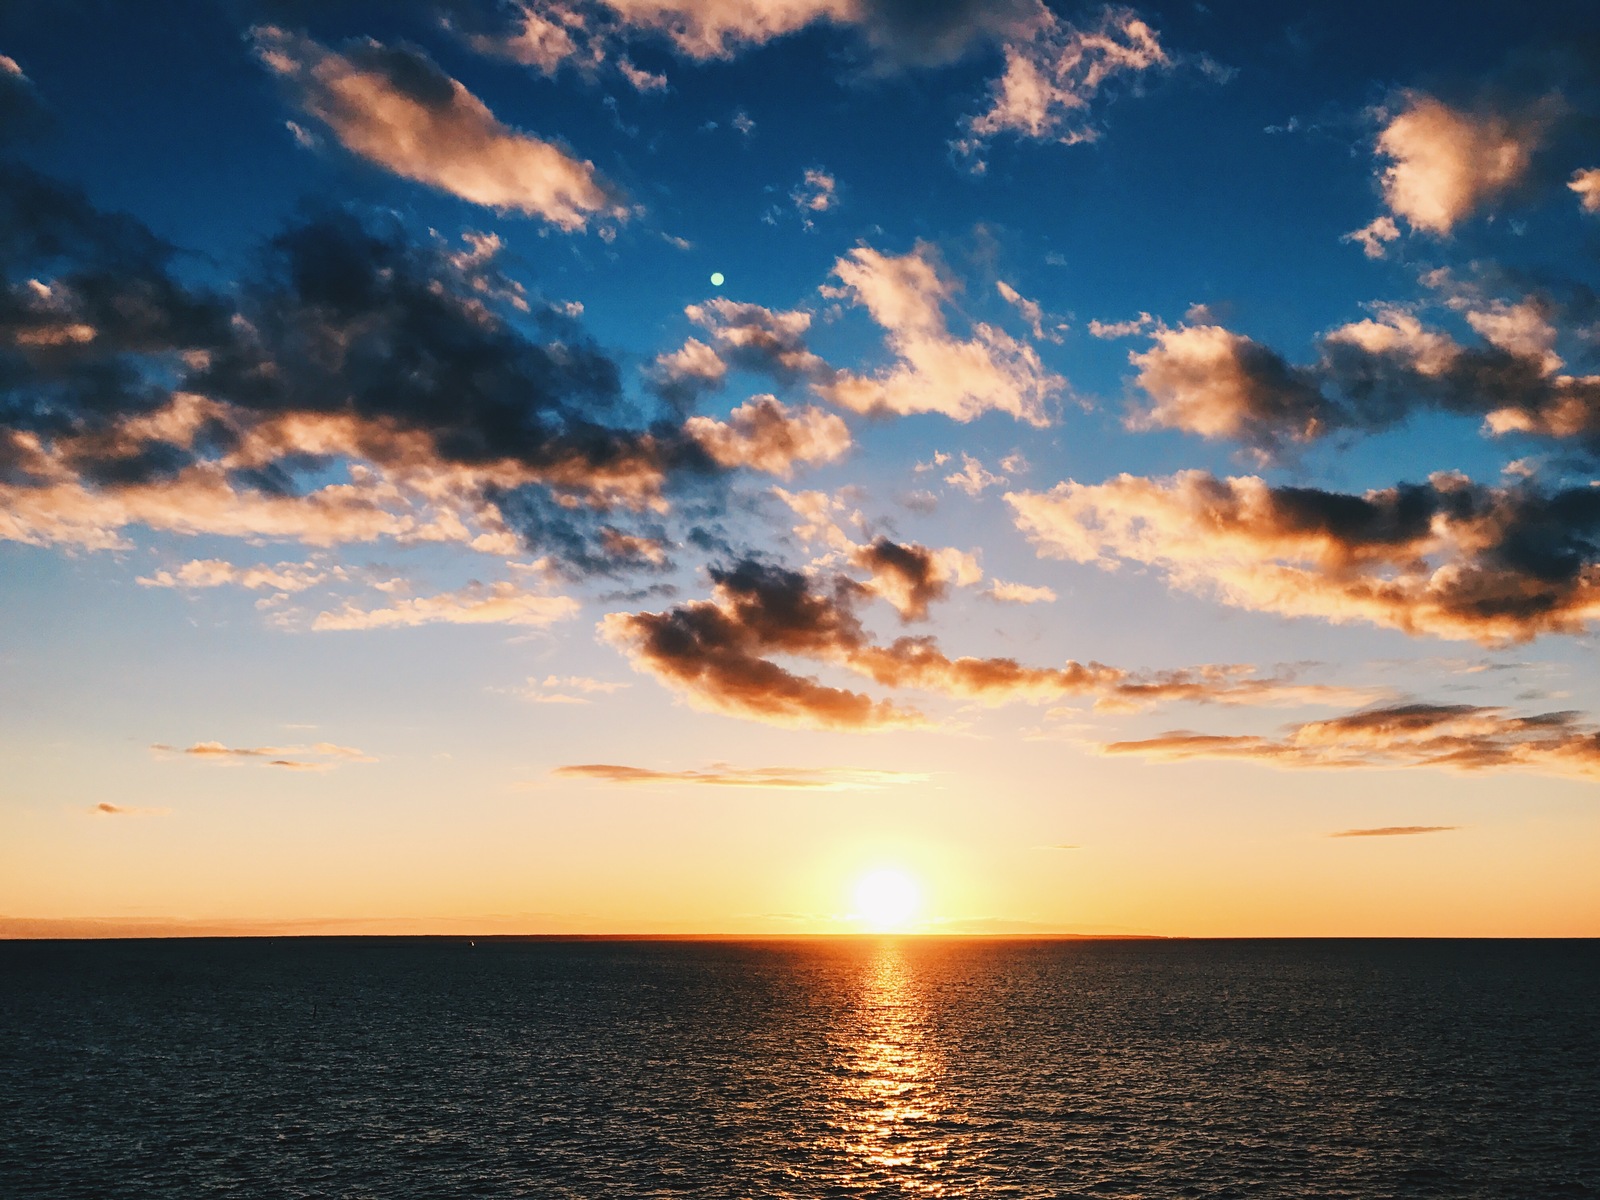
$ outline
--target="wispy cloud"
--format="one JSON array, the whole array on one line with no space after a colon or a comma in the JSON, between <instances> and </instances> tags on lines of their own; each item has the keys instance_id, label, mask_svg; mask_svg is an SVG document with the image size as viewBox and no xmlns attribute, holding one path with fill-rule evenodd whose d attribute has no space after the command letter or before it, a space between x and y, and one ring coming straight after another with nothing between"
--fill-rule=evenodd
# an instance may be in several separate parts
<instances>
[{"instance_id":1,"label":"wispy cloud","mask_svg":"<svg viewBox=\"0 0 1600 1200\"><path fill-rule=\"evenodd\" d=\"M683 785L767 789L827 791L855 790L924 783L931 778L927 774L839 767L809 768L786 767L740 768L717 764L706 769L668 771L613 764L580 764L557 767L551 773L558 778L581 779L619 785Z\"/></svg>"},{"instance_id":2,"label":"wispy cloud","mask_svg":"<svg viewBox=\"0 0 1600 1200\"><path fill-rule=\"evenodd\" d=\"M413 627L430 624L501 624L542 627L576 615L580 606L573 598L526 590L510 580L486 585L476 582L458 590L435 595L403 599L384 607L362 609L349 601L339 610L320 613L312 622L312 629L323 631Z\"/></svg>"},{"instance_id":3,"label":"wispy cloud","mask_svg":"<svg viewBox=\"0 0 1600 1200\"><path fill-rule=\"evenodd\" d=\"M359 749L326 742L299 745L238 747L215 741L204 741L180 749L168 744L154 744L151 748L159 756L178 755L194 759L219 763L252 762L275 768L297 771L325 771L349 763L373 763L380 760Z\"/></svg>"},{"instance_id":4,"label":"wispy cloud","mask_svg":"<svg viewBox=\"0 0 1600 1200\"><path fill-rule=\"evenodd\" d=\"M1384 827L1351 829L1328 834L1329 838L1352 838L1385 837L1420 835L1453 831L1458 830L1458 826L1388 826Z\"/></svg>"},{"instance_id":5,"label":"wispy cloud","mask_svg":"<svg viewBox=\"0 0 1600 1200\"><path fill-rule=\"evenodd\" d=\"M1461 704L1410 703L1372 708L1291 727L1284 736L1210 735L1178 730L1152 738L1110 743L1104 752L1171 761L1210 758L1255 761L1287 768L1441 768L1467 772L1514 770L1569 777L1600 778L1600 727L1571 710L1520 716L1498 707Z\"/></svg>"}]
</instances>

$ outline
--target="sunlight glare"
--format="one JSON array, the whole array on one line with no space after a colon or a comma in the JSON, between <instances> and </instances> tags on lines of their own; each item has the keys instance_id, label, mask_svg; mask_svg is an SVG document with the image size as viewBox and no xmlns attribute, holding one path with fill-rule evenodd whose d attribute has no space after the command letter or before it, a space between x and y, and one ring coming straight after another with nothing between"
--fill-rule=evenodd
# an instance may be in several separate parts
<instances>
[{"instance_id":1,"label":"sunlight glare","mask_svg":"<svg viewBox=\"0 0 1600 1200\"><path fill-rule=\"evenodd\" d=\"M881 868L864 875L857 884L853 895L855 910L852 916L873 932L903 932L912 924L922 907L922 889L916 880L905 871L897 868Z\"/></svg>"}]
</instances>

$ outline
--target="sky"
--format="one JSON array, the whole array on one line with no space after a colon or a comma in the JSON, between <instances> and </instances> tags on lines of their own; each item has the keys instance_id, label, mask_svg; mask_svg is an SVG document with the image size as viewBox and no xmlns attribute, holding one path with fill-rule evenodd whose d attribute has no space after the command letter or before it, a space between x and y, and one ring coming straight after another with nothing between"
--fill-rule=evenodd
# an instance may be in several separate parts
<instances>
[{"instance_id":1,"label":"sky","mask_svg":"<svg viewBox=\"0 0 1600 1200\"><path fill-rule=\"evenodd\" d=\"M11 0L0 17L0 936L197 933L1116 934L1203 936L1600 936L1600 672L1600 16L1590 4L1236 4L1074 5L1051 0L158 0Z\"/></svg>"}]
</instances>

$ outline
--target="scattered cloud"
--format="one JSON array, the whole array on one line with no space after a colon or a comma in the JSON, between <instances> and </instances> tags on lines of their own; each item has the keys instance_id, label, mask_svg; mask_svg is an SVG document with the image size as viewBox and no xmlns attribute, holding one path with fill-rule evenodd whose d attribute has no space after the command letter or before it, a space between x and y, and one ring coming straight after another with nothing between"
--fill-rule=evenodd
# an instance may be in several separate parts
<instances>
[{"instance_id":1,"label":"scattered cloud","mask_svg":"<svg viewBox=\"0 0 1600 1200\"><path fill-rule=\"evenodd\" d=\"M1343 622L1360 620L1417 634L1475 640L1487 645L1526 641L1542 633L1579 633L1600 614L1600 487L1576 487L1550 492L1525 479L1492 488L1451 473L1436 473L1426 484L1404 484L1359 495L1296 487L1274 487L1253 476L1220 479L1202 471L1185 471L1164 480L1122 475L1098 486L1066 482L1045 493L1008 493L1018 526L1045 555L1113 567L1123 559L1158 566L1176 587L1212 594L1234 607Z\"/></svg>"},{"instance_id":2,"label":"scattered cloud","mask_svg":"<svg viewBox=\"0 0 1600 1200\"><path fill-rule=\"evenodd\" d=\"M964 423L990 411L1003 412L1037 427L1049 424L1047 404L1066 384L1045 368L1036 350L993 326L975 321L970 339L958 339L949 329L943 309L959 289L929 244L920 242L911 253L895 257L861 245L835 264L834 273L841 285L822 289L825 296L850 299L866 308L876 323L887 331L887 343L899 362L874 376L838 371L830 381L814 385L819 394L835 403L858 412L906 414L936 411Z\"/></svg>"},{"instance_id":3,"label":"scattered cloud","mask_svg":"<svg viewBox=\"0 0 1600 1200\"><path fill-rule=\"evenodd\" d=\"M1017 311L1027 323L1035 339L1059 344L1062 340L1062 332L1067 328L1063 323L1057 323L1047 331L1044 326L1045 314L1039 303L1024 296L1011 285L1003 280L996 280L996 287L1001 297Z\"/></svg>"},{"instance_id":4,"label":"scattered cloud","mask_svg":"<svg viewBox=\"0 0 1600 1200\"><path fill-rule=\"evenodd\" d=\"M299 107L323 124L350 151L399 175L446 191L476 204L538 216L566 231L582 230L595 217L623 221L629 212L617 190L598 176L591 163L578 160L558 146L504 126L481 101L419 51L366 40L348 44L342 54L303 36L271 25L253 30L257 54L264 64L290 85Z\"/></svg>"},{"instance_id":5,"label":"scattered cloud","mask_svg":"<svg viewBox=\"0 0 1600 1200\"><path fill-rule=\"evenodd\" d=\"M1069 145L1097 140L1101 134L1089 115L1093 103L1113 80L1171 66L1172 61L1153 29L1129 7L1105 6L1081 29L1040 3L1004 46L1005 70L992 87L988 109L968 119L965 134L954 146L980 169L986 143L1000 132Z\"/></svg>"},{"instance_id":6,"label":"scattered cloud","mask_svg":"<svg viewBox=\"0 0 1600 1200\"><path fill-rule=\"evenodd\" d=\"M1362 710L1331 719L1293 726L1278 738L1249 735L1202 735L1180 730L1150 739L1113 743L1103 747L1107 753L1135 755L1165 761L1202 758L1251 760L1288 768L1383 768L1436 767L1466 772L1512 770L1581 778L1600 778L1600 729L1575 712L1552 712L1520 717L1497 707L1411 703Z\"/></svg>"},{"instance_id":7,"label":"scattered cloud","mask_svg":"<svg viewBox=\"0 0 1600 1200\"><path fill-rule=\"evenodd\" d=\"M1247 666L1215 665L1143 675L1098 663L1068 662L1059 667L1030 667L1009 658L947 657L932 636L900 637L889 643L878 642L863 626L855 606L883 583L864 585L842 575L817 578L747 558L729 567L712 567L713 597L656 613L612 613L601 622L602 635L629 657L635 668L679 692L693 707L771 723L860 731L930 724L922 712L796 674L776 660L800 659L850 672L890 689L912 689L983 705L1085 698L1112 712L1176 702L1274 705L1361 702L1372 694L1299 683L1287 672L1263 677ZM913 614L935 596L927 588L918 596L899 578L897 599Z\"/></svg>"}]
</instances>

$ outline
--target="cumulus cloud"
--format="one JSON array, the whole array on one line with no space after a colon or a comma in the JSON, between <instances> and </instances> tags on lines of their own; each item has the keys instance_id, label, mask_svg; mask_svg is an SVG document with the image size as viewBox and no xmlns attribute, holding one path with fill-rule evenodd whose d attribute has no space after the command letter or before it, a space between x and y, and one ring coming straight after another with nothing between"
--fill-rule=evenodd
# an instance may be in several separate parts
<instances>
[{"instance_id":1,"label":"cumulus cloud","mask_svg":"<svg viewBox=\"0 0 1600 1200\"><path fill-rule=\"evenodd\" d=\"M1082 29L1065 20L1041 3L1036 6L1029 21L1004 46L1005 71L992 87L989 107L966 122L966 136L955 144L958 150L977 159L987 140L1002 132L1035 139L1071 144L1097 140L1100 132L1090 119L1091 105L1112 81L1172 65L1154 30L1130 8L1106 6Z\"/></svg>"},{"instance_id":2,"label":"cumulus cloud","mask_svg":"<svg viewBox=\"0 0 1600 1200\"><path fill-rule=\"evenodd\" d=\"M1600 168L1591 168L1575 171L1568 184L1568 188L1578 195L1581 209L1587 213L1600 213Z\"/></svg>"},{"instance_id":3,"label":"cumulus cloud","mask_svg":"<svg viewBox=\"0 0 1600 1200\"><path fill-rule=\"evenodd\" d=\"M1045 313L1039 303L1024 296L1014 287L1003 280L996 280L996 288L1001 297L1019 313L1027 323L1035 339L1056 343L1060 343L1062 339L1061 331L1067 326L1057 323L1053 329L1047 331L1044 326Z\"/></svg>"},{"instance_id":4,"label":"cumulus cloud","mask_svg":"<svg viewBox=\"0 0 1600 1200\"><path fill-rule=\"evenodd\" d=\"M1308 365L1291 364L1273 349L1217 325L1158 327L1151 348L1129 355L1137 371L1134 382L1148 399L1129 418L1135 428L1165 427L1248 444L1265 453L1344 431L1376 431L1401 423L1414 413L1432 410L1478 417L1490 434L1522 433L1576 440L1600 448L1600 376L1563 373L1551 300L1537 294L1511 300L1455 295L1445 301L1483 341L1465 345L1443 331L1426 326L1413 310L1379 306L1373 316L1332 329L1320 339L1316 360Z\"/></svg>"},{"instance_id":5,"label":"cumulus cloud","mask_svg":"<svg viewBox=\"0 0 1600 1200\"><path fill-rule=\"evenodd\" d=\"M1017 582L994 580L983 594L994 600L1003 603L1028 604L1055 602L1058 598L1056 592L1047 586L1022 584Z\"/></svg>"},{"instance_id":6,"label":"cumulus cloud","mask_svg":"<svg viewBox=\"0 0 1600 1200\"><path fill-rule=\"evenodd\" d=\"M686 433L701 445L716 464L728 468L742 467L759 470L788 480L797 464L811 465L837 461L851 448L852 440L847 426L839 416L814 406L791 409L771 395L757 396L732 411L725 422L707 417L689 417L684 426Z\"/></svg>"},{"instance_id":7,"label":"cumulus cloud","mask_svg":"<svg viewBox=\"0 0 1600 1200\"><path fill-rule=\"evenodd\" d=\"M1210 594L1235 607L1336 622L1363 621L1416 634L1475 640L1488 645L1525 641L1544 633L1581 633L1600 613L1600 487L1577 487L1548 491L1529 478L1492 488L1455 474L1434 474L1426 484L1404 484L1359 495L1296 487L1274 487L1255 476L1220 479L1203 471L1187 471L1161 480L1123 474L1097 486L1066 482L1047 492L1009 493L1017 524L1044 554L1113 567L1121 560L1155 565L1179 588Z\"/></svg>"},{"instance_id":8,"label":"cumulus cloud","mask_svg":"<svg viewBox=\"0 0 1600 1200\"><path fill-rule=\"evenodd\" d=\"M629 656L636 670L652 675L697 708L770 723L861 731L931 724L922 711L800 675L776 660L798 659L851 672L890 690L908 688L982 705L1089 698L1107 710L1129 710L1172 701L1242 704L1325 703L1349 698L1349 691L1298 684L1286 673L1264 678L1248 667L1212 666L1142 675L1101 664L1070 661L1059 667L1032 667L1004 657L948 657L931 637L901 637L886 643L870 635L857 612L857 603L875 590L840 574L816 578L748 558L729 567L712 567L713 597L656 613L612 613L602 621L602 635ZM915 596L901 576L890 591L912 612L935 597L927 591Z\"/></svg>"},{"instance_id":9,"label":"cumulus cloud","mask_svg":"<svg viewBox=\"0 0 1600 1200\"><path fill-rule=\"evenodd\" d=\"M1389 162L1379 175L1384 197L1392 213L1417 229L1441 236L1448 235L1462 220L1500 198L1524 180L1556 113L1551 103L1533 104L1511 112L1486 106L1476 109L1454 107L1424 92L1403 92L1377 139L1376 148Z\"/></svg>"},{"instance_id":10,"label":"cumulus cloud","mask_svg":"<svg viewBox=\"0 0 1600 1200\"><path fill-rule=\"evenodd\" d=\"M580 605L571 598L526 590L510 580L487 584L473 583L461 589L429 596L406 598L383 607L362 609L349 601L339 610L320 613L311 624L314 630L358 630L419 626L429 624L503 624L542 627L576 615Z\"/></svg>"},{"instance_id":11,"label":"cumulus cloud","mask_svg":"<svg viewBox=\"0 0 1600 1200\"><path fill-rule=\"evenodd\" d=\"M1600 730L1575 712L1556 712L1519 716L1497 707L1411 703L1362 710L1326 720L1294 725L1281 737L1249 735L1203 735L1180 730L1149 739L1112 743L1103 748L1107 753L1135 755L1165 761L1204 758L1250 760L1288 768L1384 768L1431 767L1467 772L1512 770L1589 779L1600 777ZM1440 827L1399 827L1389 830L1348 831L1343 837L1443 831Z\"/></svg>"},{"instance_id":12,"label":"cumulus cloud","mask_svg":"<svg viewBox=\"0 0 1600 1200\"><path fill-rule=\"evenodd\" d=\"M837 767L811 768L786 767L740 768L717 764L707 769L668 771L613 764L576 764L556 768L550 773L557 777L628 786L666 786L679 785L813 791L861 790L928 782L927 774Z\"/></svg>"},{"instance_id":13,"label":"cumulus cloud","mask_svg":"<svg viewBox=\"0 0 1600 1200\"><path fill-rule=\"evenodd\" d=\"M863 586L895 608L903 621L927 619L929 604L946 598L953 586L965 586L980 582L983 573L973 555L950 548L934 550L916 544L902 544L880 535L867 545L856 547L850 557L853 564L869 573L871 579Z\"/></svg>"},{"instance_id":14,"label":"cumulus cloud","mask_svg":"<svg viewBox=\"0 0 1600 1200\"><path fill-rule=\"evenodd\" d=\"M608 557L607 550L662 536L647 525L669 511L673 490L706 497L730 471L759 463L785 474L799 463L828 461L849 446L843 423L827 412L757 400L721 422L687 428L671 416L644 422L623 390L616 362L584 333L573 306L537 300L498 270L499 239L474 233L460 246L409 239L389 220L318 212L271 241L260 273L244 277L226 298L186 287L171 274L172 250L131 220L98 211L74 191L19 167L0 176L0 352L5 402L0 414L0 539L101 549L124 548L129 527L330 545L359 541L452 542L505 557L527 548L556 557L575 573L610 573L653 562L648 554ZM729 355L760 354L750 321L725 312ZM772 348L776 370L786 369L782 346Z\"/></svg>"},{"instance_id":15,"label":"cumulus cloud","mask_svg":"<svg viewBox=\"0 0 1600 1200\"><path fill-rule=\"evenodd\" d=\"M350 151L401 176L436 187L476 204L538 216L565 230L580 230L596 217L624 220L628 213L617 190L600 178L591 163L579 160L553 144L506 127L480 101L421 52L368 40L349 44L342 53L285 29L263 26L252 31L260 60L289 84L301 109L324 125Z\"/></svg>"},{"instance_id":16,"label":"cumulus cloud","mask_svg":"<svg viewBox=\"0 0 1600 1200\"><path fill-rule=\"evenodd\" d=\"M958 288L928 244L920 242L912 252L901 256L890 256L861 245L834 265L841 286L824 288L824 295L850 299L866 308L875 322L887 331L887 344L899 361L873 376L838 371L830 381L814 385L820 396L858 412L906 414L936 411L964 423L990 411L1000 411L1039 427L1050 423L1046 404L1066 385L1063 379L1047 371L1034 348L985 323L973 322L971 338L959 339L949 329L944 310Z\"/></svg>"}]
</instances>

